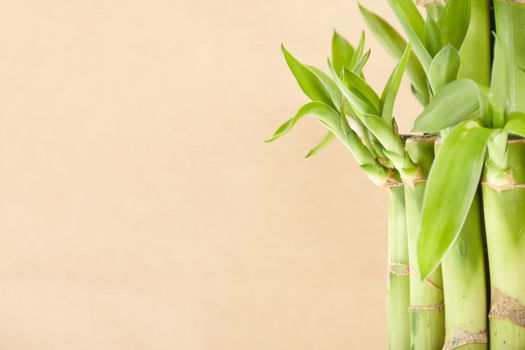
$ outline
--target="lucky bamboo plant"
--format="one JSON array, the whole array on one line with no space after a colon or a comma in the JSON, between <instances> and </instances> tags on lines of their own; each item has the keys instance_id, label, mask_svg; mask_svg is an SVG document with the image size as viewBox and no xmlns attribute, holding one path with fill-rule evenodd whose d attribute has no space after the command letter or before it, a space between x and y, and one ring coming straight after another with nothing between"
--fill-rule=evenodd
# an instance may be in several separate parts
<instances>
[{"instance_id":1,"label":"lucky bamboo plant","mask_svg":"<svg viewBox=\"0 0 525 350\"><path fill-rule=\"evenodd\" d=\"M423 3L427 14L426 20L422 18L412 2L389 1L410 41L418 50L414 51L421 65L415 64L413 71L419 74L411 74L413 90L423 103L435 104L440 99L435 96L450 96L448 83L460 78L470 78L483 85L488 82L490 71L490 53L489 49L490 25L488 1L462 1L443 2L427 1ZM445 348L453 348L467 345L473 348L486 348L487 338L486 305L486 288L484 262L482 228L479 204L479 200L474 200L467 221L450 253L441 263L445 298L446 336ZM386 48L396 56L391 43L402 41L401 36L387 23L378 16L361 7L366 22ZM429 336L425 334L414 334L412 345L416 347L431 348L439 348L439 344L432 345L424 339ZM420 80L425 80L427 89L424 94L417 87ZM420 195L419 207L422 205L423 195ZM465 242L469 242L469 250L465 250ZM418 192L423 193L426 188L420 188ZM433 106L429 106L426 111L431 111ZM412 261L417 260L414 254ZM417 241L419 236L412 239Z\"/></svg>"},{"instance_id":2,"label":"lucky bamboo plant","mask_svg":"<svg viewBox=\"0 0 525 350\"><path fill-rule=\"evenodd\" d=\"M279 127L270 142L284 135L305 115L313 116L328 128L328 133L306 156L312 156L336 137L351 151L363 170L373 182L389 191L389 285L387 297L389 334L389 349L525 349L525 238L525 223L519 214L525 213L525 45L525 1L497 0L464 0L430 1L388 0L403 29L408 41L382 18L360 5L361 11L369 27L383 45L399 61L380 96L367 84L362 71L371 52L365 50L364 34L355 48L335 32L332 39L332 58L328 62L331 77L316 68L302 64L283 48L285 59L302 90L313 101L303 106L295 116ZM419 136L399 135L393 114L395 100L404 70L410 77L414 94L425 108L415 120L413 129Z\"/></svg>"},{"instance_id":3,"label":"lucky bamboo plant","mask_svg":"<svg viewBox=\"0 0 525 350\"><path fill-rule=\"evenodd\" d=\"M409 268L409 260L406 219L404 182L414 182L421 173L419 164L411 159L405 149L404 140L398 133L393 113L393 106L407 62L411 56L410 48L406 47L399 63L393 71L380 97L368 84L363 77L362 69L369 57L369 51L365 52L365 38L363 33L360 43L355 48L335 31L332 42L332 59L328 63L332 78L316 68L302 64L283 47L282 50L287 63L302 90L312 101L301 107L295 116L280 126L269 141L273 141L287 133L304 116L309 115L319 120L328 130L328 134L307 156L314 154L334 135L350 150L365 173L377 185L389 191L390 224L389 229L389 290L387 298L389 321L389 338L393 347L400 348L410 343L409 309L410 305ZM424 167L428 170L429 164L427 159L423 159Z\"/></svg>"}]
</instances>

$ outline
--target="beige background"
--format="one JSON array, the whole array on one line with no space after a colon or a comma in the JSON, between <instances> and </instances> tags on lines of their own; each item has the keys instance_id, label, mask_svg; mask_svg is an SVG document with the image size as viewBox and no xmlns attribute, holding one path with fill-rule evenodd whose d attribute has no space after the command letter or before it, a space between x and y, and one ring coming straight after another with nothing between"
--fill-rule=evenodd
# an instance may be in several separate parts
<instances>
[{"instance_id":1,"label":"beige background","mask_svg":"<svg viewBox=\"0 0 525 350\"><path fill-rule=\"evenodd\" d=\"M305 62L324 66L333 26L356 42L363 24L353 1L274 0L256 1L226 0L38 0L2 1L0 7L0 179L0 348L8 350L51 349L298 350L385 349L386 196L363 176L348 152L335 142L313 159L303 160L303 155L324 133L315 122L307 120L282 141L269 145L261 142L305 101L287 69L278 49L281 42ZM381 87L394 63L370 38L374 55L366 73L373 86ZM397 111L405 131L417 107L405 88ZM385 1L369 0L364 3L392 19Z\"/></svg>"}]
</instances>

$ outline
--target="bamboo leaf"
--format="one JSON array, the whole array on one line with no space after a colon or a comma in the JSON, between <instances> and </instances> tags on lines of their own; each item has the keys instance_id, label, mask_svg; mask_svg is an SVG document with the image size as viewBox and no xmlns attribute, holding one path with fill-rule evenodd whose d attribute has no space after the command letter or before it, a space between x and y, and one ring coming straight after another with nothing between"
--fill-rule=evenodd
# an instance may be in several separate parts
<instances>
[{"instance_id":1,"label":"bamboo leaf","mask_svg":"<svg viewBox=\"0 0 525 350\"><path fill-rule=\"evenodd\" d=\"M305 158L308 158L316 154L334 140L335 136L334 132L328 131L318 144L313 148L306 154Z\"/></svg>"},{"instance_id":2,"label":"bamboo leaf","mask_svg":"<svg viewBox=\"0 0 525 350\"><path fill-rule=\"evenodd\" d=\"M401 35L388 23L381 17L359 4L359 8L368 26L380 43L387 51L397 61L401 60L407 44ZM428 93L426 83L426 75L417 57L411 52L407 67L407 72L414 86L414 94L418 95L418 97L425 105L428 100Z\"/></svg>"},{"instance_id":3,"label":"bamboo leaf","mask_svg":"<svg viewBox=\"0 0 525 350\"><path fill-rule=\"evenodd\" d=\"M360 73L365 65L369 59L370 58L371 50L368 50L367 52L358 59L354 66L351 70L356 73Z\"/></svg>"},{"instance_id":4,"label":"bamboo leaf","mask_svg":"<svg viewBox=\"0 0 525 350\"><path fill-rule=\"evenodd\" d=\"M480 116L483 121L484 125L491 125L491 122L489 114L489 90L488 86L478 85L478 97L480 110L479 111Z\"/></svg>"},{"instance_id":5,"label":"bamboo leaf","mask_svg":"<svg viewBox=\"0 0 525 350\"><path fill-rule=\"evenodd\" d=\"M351 65L352 58L355 50L352 46L347 40L334 30L332 41L332 60L335 70L341 74L344 67L350 69Z\"/></svg>"},{"instance_id":6,"label":"bamboo leaf","mask_svg":"<svg viewBox=\"0 0 525 350\"><path fill-rule=\"evenodd\" d=\"M509 78L508 71L509 59L507 50L505 49L503 39L495 34L494 55L494 61L492 69L491 82L491 86L489 96L489 104L491 124L495 127L501 127L504 123L504 114L507 104L509 92Z\"/></svg>"},{"instance_id":7,"label":"bamboo leaf","mask_svg":"<svg viewBox=\"0 0 525 350\"><path fill-rule=\"evenodd\" d=\"M469 79L460 79L452 82L441 88L417 118L414 124L413 131L430 133L439 131L448 127L452 126L473 116L479 109L478 85Z\"/></svg>"},{"instance_id":8,"label":"bamboo leaf","mask_svg":"<svg viewBox=\"0 0 525 350\"><path fill-rule=\"evenodd\" d=\"M308 103L301 107L294 117L288 120L278 128L270 139L266 140L266 142L272 142L288 133L299 120L306 116L311 116L320 121L330 129L330 131L342 138L344 133L341 128L340 114L325 103L315 101Z\"/></svg>"},{"instance_id":9,"label":"bamboo leaf","mask_svg":"<svg viewBox=\"0 0 525 350\"><path fill-rule=\"evenodd\" d=\"M416 98L422 105L427 105L428 103L428 93L422 94L416 88L412 83L410 86L410 88L412 93Z\"/></svg>"},{"instance_id":10,"label":"bamboo leaf","mask_svg":"<svg viewBox=\"0 0 525 350\"><path fill-rule=\"evenodd\" d=\"M429 17L425 23L425 44L426 48L431 56L433 56L441 50L442 44L442 39L441 30L437 22L433 18Z\"/></svg>"},{"instance_id":11,"label":"bamboo leaf","mask_svg":"<svg viewBox=\"0 0 525 350\"><path fill-rule=\"evenodd\" d=\"M358 75L354 72L344 68L344 75L343 80L348 84L349 88L354 89L361 93L374 108L379 111L381 100L371 86L367 83Z\"/></svg>"},{"instance_id":12,"label":"bamboo leaf","mask_svg":"<svg viewBox=\"0 0 525 350\"><path fill-rule=\"evenodd\" d=\"M508 115L507 119L508 119L507 123L505 125L504 130L511 134L513 134L521 137L525 137L525 113L517 112L513 112Z\"/></svg>"},{"instance_id":13,"label":"bamboo leaf","mask_svg":"<svg viewBox=\"0 0 525 350\"><path fill-rule=\"evenodd\" d=\"M456 48L450 45L448 45L441 49L434 58L430 66L428 78L433 91L435 94L442 87L448 83L456 79L460 65L460 55Z\"/></svg>"},{"instance_id":14,"label":"bamboo leaf","mask_svg":"<svg viewBox=\"0 0 525 350\"><path fill-rule=\"evenodd\" d=\"M360 40L355 50L349 65L350 65L350 69L353 70L357 62L361 57L363 55L364 51L365 42L366 40L364 31L363 31L360 36Z\"/></svg>"},{"instance_id":15,"label":"bamboo leaf","mask_svg":"<svg viewBox=\"0 0 525 350\"><path fill-rule=\"evenodd\" d=\"M408 45L405 50L404 54L402 56L400 62L396 66L394 70L391 74L386 84L381 97L381 115L384 120L391 120L393 117L393 112L395 100L400 87L401 81L411 54L411 47L412 46Z\"/></svg>"},{"instance_id":16,"label":"bamboo leaf","mask_svg":"<svg viewBox=\"0 0 525 350\"><path fill-rule=\"evenodd\" d=\"M333 80L325 73L319 69L315 67L306 65L306 67L311 70L322 83L326 91L327 91L331 98L332 103L334 106L338 106L341 100L342 95L341 92Z\"/></svg>"},{"instance_id":17,"label":"bamboo leaf","mask_svg":"<svg viewBox=\"0 0 525 350\"><path fill-rule=\"evenodd\" d=\"M424 35L424 30L425 22L419 11L415 5L414 1L402 0L389 0L389 3L393 9L396 14L402 17L404 22L409 25L410 28L419 39L423 39Z\"/></svg>"},{"instance_id":18,"label":"bamboo leaf","mask_svg":"<svg viewBox=\"0 0 525 350\"><path fill-rule=\"evenodd\" d=\"M399 155L404 153L404 148L400 138L395 132L392 126L391 121L387 121L377 116L373 115L364 115L363 122L365 125L372 133L386 150Z\"/></svg>"},{"instance_id":19,"label":"bamboo leaf","mask_svg":"<svg viewBox=\"0 0 525 350\"><path fill-rule=\"evenodd\" d=\"M444 5L438 2L428 2L424 5L425 7L426 13L435 20L437 21L441 15L443 11Z\"/></svg>"},{"instance_id":20,"label":"bamboo leaf","mask_svg":"<svg viewBox=\"0 0 525 350\"><path fill-rule=\"evenodd\" d=\"M305 94L314 101L324 102L334 108L337 108L327 88L316 74L309 68L300 62L287 51L282 44L281 48L286 61L300 87Z\"/></svg>"},{"instance_id":21,"label":"bamboo leaf","mask_svg":"<svg viewBox=\"0 0 525 350\"><path fill-rule=\"evenodd\" d=\"M406 0L388 0L406 34L414 49L416 55L420 61L425 71L427 71L430 65L432 59L423 42L425 31L425 23L418 10L412 1Z\"/></svg>"},{"instance_id":22,"label":"bamboo leaf","mask_svg":"<svg viewBox=\"0 0 525 350\"><path fill-rule=\"evenodd\" d=\"M367 101L360 96L353 92L345 86L344 82L339 77L330 61L328 61L328 65L333 77L335 82L342 94L347 100L351 110L355 113L358 119L362 118L364 114L373 114L376 112L374 107Z\"/></svg>"},{"instance_id":23,"label":"bamboo leaf","mask_svg":"<svg viewBox=\"0 0 525 350\"><path fill-rule=\"evenodd\" d=\"M458 51L460 48L465 38L470 24L471 0L448 0L442 14L439 19L439 24L441 28L442 38L443 45L452 44Z\"/></svg>"},{"instance_id":24,"label":"bamboo leaf","mask_svg":"<svg viewBox=\"0 0 525 350\"><path fill-rule=\"evenodd\" d=\"M431 168L423 203L421 223L417 249L419 270L423 278L427 277L439 264L458 236L467 216L477 190L483 166L487 143L494 132L493 130L481 127L481 122L477 120L469 120L455 127L445 139Z\"/></svg>"},{"instance_id":25,"label":"bamboo leaf","mask_svg":"<svg viewBox=\"0 0 525 350\"><path fill-rule=\"evenodd\" d=\"M387 174L385 170L376 160L364 145L359 137L349 126L346 118L328 105L318 101L308 103L301 107L294 117L288 120L277 129L271 138L264 142L272 142L283 136L289 132L299 120L306 116L310 116L318 120L330 130L352 153L360 166L366 166L364 169L375 184L382 184L386 179Z\"/></svg>"}]
</instances>

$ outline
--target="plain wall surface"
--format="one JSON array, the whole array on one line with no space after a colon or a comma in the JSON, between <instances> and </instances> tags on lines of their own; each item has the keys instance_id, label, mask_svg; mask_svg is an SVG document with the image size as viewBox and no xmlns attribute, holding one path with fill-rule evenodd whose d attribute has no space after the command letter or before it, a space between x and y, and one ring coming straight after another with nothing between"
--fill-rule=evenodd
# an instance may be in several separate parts
<instances>
[{"instance_id":1,"label":"plain wall surface","mask_svg":"<svg viewBox=\"0 0 525 350\"><path fill-rule=\"evenodd\" d=\"M8 350L116 349L135 350L303 350L386 349L385 321L387 194L373 186L360 170L349 152L336 142L309 160L302 157L325 133L314 120L302 121L290 135L271 145L262 142L306 101L289 72L278 48L282 41L301 60L324 68L334 26L355 44L364 25L354 2L343 0L188 1L174 0L66 0L40 1L20 0L0 4L0 235L0 348ZM395 63L368 34L372 57L365 72L372 85L381 89ZM396 110L402 130L407 130L419 107L409 93L405 82ZM366 5L392 20L386 1L364 1Z\"/></svg>"}]
</instances>

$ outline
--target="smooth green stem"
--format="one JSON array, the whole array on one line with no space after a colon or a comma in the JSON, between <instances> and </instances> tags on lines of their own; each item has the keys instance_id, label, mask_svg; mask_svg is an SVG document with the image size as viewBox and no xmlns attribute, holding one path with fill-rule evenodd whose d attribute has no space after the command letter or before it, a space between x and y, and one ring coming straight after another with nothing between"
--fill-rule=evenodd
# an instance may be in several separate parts
<instances>
[{"instance_id":1,"label":"smooth green stem","mask_svg":"<svg viewBox=\"0 0 525 350\"><path fill-rule=\"evenodd\" d=\"M410 295L410 275L406 220L404 186L394 186L389 189L389 228L388 232L389 254L389 271L387 297L388 337L389 349L394 350L399 350L408 349L410 345L410 328L409 317Z\"/></svg>"},{"instance_id":2,"label":"smooth green stem","mask_svg":"<svg viewBox=\"0 0 525 350\"><path fill-rule=\"evenodd\" d=\"M488 348L487 319L487 290L485 260L485 250L484 246L480 194L476 194L469 213L458 237L444 258L441 265L442 269L445 307L445 322L446 336L444 349L458 349L484 350ZM436 152L439 152L439 144L436 144Z\"/></svg>"},{"instance_id":3,"label":"smooth green stem","mask_svg":"<svg viewBox=\"0 0 525 350\"><path fill-rule=\"evenodd\" d=\"M487 321L487 289L482 220L480 205L480 194L476 196L461 232L453 246L442 261L442 267L445 301L446 349L483 350L488 348ZM460 50L461 62L458 78L466 78L471 79L482 85L488 86L490 82L491 60L490 38L491 34L490 13L491 0L472 0L469 30Z\"/></svg>"},{"instance_id":4,"label":"smooth green stem","mask_svg":"<svg viewBox=\"0 0 525 350\"><path fill-rule=\"evenodd\" d=\"M466 78L471 79L482 85L488 86L490 81L491 61L491 53L490 40L491 36L490 13L490 9L491 1L487 0L471 0L471 15L469 27L466 37L460 49L461 64L458 78Z\"/></svg>"},{"instance_id":5,"label":"smooth green stem","mask_svg":"<svg viewBox=\"0 0 525 350\"><path fill-rule=\"evenodd\" d=\"M445 304L445 326L446 330L445 349L455 349L461 347L461 349L483 350L488 348L487 319L487 298L483 235L481 216L481 210L479 196L476 196L461 232L453 246L442 261L442 269Z\"/></svg>"},{"instance_id":6,"label":"smooth green stem","mask_svg":"<svg viewBox=\"0 0 525 350\"><path fill-rule=\"evenodd\" d=\"M444 343L445 332L444 321L444 304L443 285L440 267L426 280L422 280L421 276L417 270L415 264L411 264L410 291L410 314L411 336L411 349L421 349L436 350L441 349ZM406 185L405 190L407 217L409 256L410 261L417 261L417 244L422 205L425 190L426 186L426 182L417 182L412 189Z\"/></svg>"},{"instance_id":7,"label":"smooth green stem","mask_svg":"<svg viewBox=\"0 0 525 350\"><path fill-rule=\"evenodd\" d=\"M525 140L521 139L508 142L507 158L510 171L507 184L492 185L488 181L491 177L487 168L482 186L483 194L483 201L488 251L491 288L491 305L489 315L490 349L525 349L525 216L525 153Z\"/></svg>"},{"instance_id":8,"label":"smooth green stem","mask_svg":"<svg viewBox=\"0 0 525 350\"><path fill-rule=\"evenodd\" d=\"M518 111L525 112L525 99L523 96L525 89L525 31L525 4L523 1L501 0L495 0L494 4L497 34L502 40L508 56L507 71L509 82L509 86L508 107L510 111Z\"/></svg>"},{"instance_id":9,"label":"smooth green stem","mask_svg":"<svg viewBox=\"0 0 525 350\"><path fill-rule=\"evenodd\" d=\"M444 317L444 300L442 274L440 266L428 279L422 280L416 265L411 263L410 290L410 309L411 343L410 349L441 350L444 343L445 334ZM419 165L419 175L422 177L411 184L405 184L405 195L408 237L409 260L413 262L417 261L417 246L423 199L426 186L426 179L430 166L430 162L433 157L434 139L422 138L413 138L406 141L406 148L412 160Z\"/></svg>"}]
</instances>

